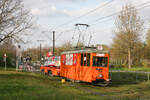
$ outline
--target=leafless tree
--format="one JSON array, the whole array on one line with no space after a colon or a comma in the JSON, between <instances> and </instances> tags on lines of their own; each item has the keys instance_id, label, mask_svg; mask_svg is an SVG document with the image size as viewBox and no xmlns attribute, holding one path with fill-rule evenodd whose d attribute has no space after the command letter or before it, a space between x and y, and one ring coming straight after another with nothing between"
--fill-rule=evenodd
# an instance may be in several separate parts
<instances>
[{"instance_id":1,"label":"leafless tree","mask_svg":"<svg viewBox=\"0 0 150 100\"><path fill-rule=\"evenodd\" d=\"M25 33L25 31L29 29L33 24L32 17L29 13L29 11L24 8L23 1L21 0L0 0L0 44L3 40L4 41L9 38L14 38L12 39L17 40L19 39L19 35Z\"/></svg>"}]
</instances>

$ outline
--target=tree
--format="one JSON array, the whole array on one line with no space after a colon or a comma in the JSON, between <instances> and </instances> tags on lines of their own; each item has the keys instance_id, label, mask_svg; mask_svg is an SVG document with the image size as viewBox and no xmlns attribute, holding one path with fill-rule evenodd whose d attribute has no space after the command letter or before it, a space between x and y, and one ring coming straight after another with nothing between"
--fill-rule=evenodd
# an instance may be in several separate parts
<instances>
[{"instance_id":1,"label":"tree","mask_svg":"<svg viewBox=\"0 0 150 100\"><path fill-rule=\"evenodd\" d=\"M23 33L24 32L32 26L32 18L29 14L29 11L25 10L23 4L22 0L0 0L0 44L3 40L4 41L9 38L14 38L12 39L18 40L19 38L19 34Z\"/></svg>"},{"instance_id":2,"label":"tree","mask_svg":"<svg viewBox=\"0 0 150 100\"><path fill-rule=\"evenodd\" d=\"M122 10L118 16L116 22L115 21L116 30L114 31L115 33L115 37L113 39L112 48L112 52L119 55L117 55L117 56L122 58L128 61L128 65L129 69L131 68L131 64L133 64L135 59L137 59L135 54L137 54L142 48L140 47L143 47L143 43L141 41L141 34L144 28L143 28L144 26L143 25L144 23L138 15L136 8L131 5L126 5L126 6L122 8Z\"/></svg>"},{"instance_id":3,"label":"tree","mask_svg":"<svg viewBox=\"0 0 150 100\"><path fill-rule=\"evenodd\" d=\"M11 39L7 39L7 42L6 42L2 44L0 44L0 67L3 67L4 66L3 57L6 52L7 58L7 66L10 67L15 67L16 51L16 49L14 45L13 44Z\"/></svg>"},{"instance_id":4,"label":"tree","mask_svg":"<svg viewBox=\"0 0 150 100\"><path fill-rule=\"evenodd\" d=\"M60 56L63 51L66 51L73 50L73 46L70 41L68 41L66 42L59 47L56 48L55 53L56 55Z\"/></svg>"},{"instance_id":5,"label":"tree","mask_svg":"<svg viewBox=\"0 0 150 100\"><path fill-rule=\"evenodd\" d=\"M146 38L145 49L145 57L146 59L150 59L150 51L149 53L150 49L150 30L149 28L146 34Z\"/></svg>"},{"instance_id":6,"label":"tree","mask_svg":"<svg viewBox=\"0 0 150 100\"><path fill-rule=\"evenodd\" d=\"M150 48L150 29L148 29L146 36L146 43L148 48Z\"/></svg>"}]
</instances>

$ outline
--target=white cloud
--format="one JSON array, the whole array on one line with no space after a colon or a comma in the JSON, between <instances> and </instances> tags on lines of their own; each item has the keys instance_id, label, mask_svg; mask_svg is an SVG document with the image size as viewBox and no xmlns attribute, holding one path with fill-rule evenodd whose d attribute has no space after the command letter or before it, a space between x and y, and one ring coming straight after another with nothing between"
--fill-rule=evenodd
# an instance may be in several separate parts
<instances>
[{"instance_id":1,"label":"white cloud","mask_svg":"<svg viewBox=\"0 0 150 100\"><path fill-rule=\"evenodd\" d=\"M54 18L59 16L60 17L65 16L69 16L69 12L68 14L67 10L63 9L65 10L58 10L57 11L56 6L52 5L53 6L41 7L33 7L31 8L31 12L34 16L45 17L54 17Z\"/></svg>"},{"instance_id":2,"label":"white cloud","mask_svg":"<svg viewBox=\"0 0 150 100\"><path fill-rule=\"evenodd\" d=\"M71 10L72 9L68 9L64 7L69 4L65 3L68 2L75 2L79 4L86 1L87 2L91 0L24 0L27 7L31 8L31 13L36 16L43 16L52 17L61 16L59 17L66 16L78 16L83 15L88 12L92 9L97 8L93 6L94 7L88 7L90 6L85 7L81 7L79 10L79 8ZM92 16L96 17L105 16L112 14L112 13L120 11L123 5L130 3L132 3L134 5L138 5L145 2L150 1L148 0L141 0L143 1L139 0L115 0L115 1L108 5L108 6L98 9L92 13L87 16L90 17L94 17ZM58 8L58 9L56 8L60 6L61 5L57 6L57 5L62 3L63 7L62 5L63 8ZM107 2L109 1L105 1L100 4L97 6L101 6ZM73 3L72 6L74 6ZM145 13L146 15L148 14L146 13ZM94 3L94 0L93 1Z\"/></svg>"},{"instance_id":3,"label":"white cloud","mask_svg":"<svg viewBox=\"0 0 150 100\"><path fill-rule=\"evenodd\" d=\"M52 6L51 7L52 11L56 11L56 7L54 5Z\"/></svg>"},{"instance_id":4,"label":"white cloud","mask_svg":"<svg viewBox=\"0 0 150 100\"><path fill-rule=\"evenodd\" d=\"M26 7L31 9L31 13L36 17L37 16L40 20L42 22L42 21L49 24L49 23L54 26L60 24L61 24L70 20L73 18L83 15L88 12L95 8L99 6L101 6L105 3L109 1L108 0L103 2L100 0L100 4L95 3L89 4L90 1L91 3L91 0L24 0L25 4ZM134 6L140 5L145 2L147 2L150 0L114 0L112 3L105 7L98 9L92 13L89 14L85 16L80 19L74 20L74 23L68 25L68 29L69 26L72 27L71 25L75 23L78 22L86 22L95 20L95 19L110 15L121 10L123 5L127 4L131 4L136 5ZM144 19L150 19L150 8L146 8L139 11L139 15ZM112 28L111 30L108 26L106 30L110 30L110 32L105 32L108 33L106 38L107 39L103 40L104 35L102 35L102 36L98 34L96 35L97 39L96 41L100 41L98 39L98 37L101 37L101 40L102 42L108 40L108 36L110 41L111 34L110 36ZM105 28L106 24L103 24L106 23L108 22L104 22L104 23L100 23L94 28L97 29L101 29ZM112 18L111 22L109 22L107 23L110 24L114 24L112 20L115 20L115 18ZM68 39L70 38L68 36L67 38L64 34L64 41ZM93 3L94 2L99 2L96 0L92 0ZM41 27L42 26L47 25L47 24L42 25L44 23L41 23ZM65 30L64 26L63 28L61 28L59 29ZM85 3L84 7L80 5L84 5L83 4ZM71 35L70 32L69 34ZM59 23L58 21L59 19Z\"/></svg>"},{"instance_id":5,"label":"white cloud","mask_svg":"<svg viewBox=\"0 0 150 100\"><path fill-rule=\"evenodd\" d=\"M32 14L35 15L40 15L41 11L37 8L32 8L31 11Z\"/></svg>"}]
</instances>

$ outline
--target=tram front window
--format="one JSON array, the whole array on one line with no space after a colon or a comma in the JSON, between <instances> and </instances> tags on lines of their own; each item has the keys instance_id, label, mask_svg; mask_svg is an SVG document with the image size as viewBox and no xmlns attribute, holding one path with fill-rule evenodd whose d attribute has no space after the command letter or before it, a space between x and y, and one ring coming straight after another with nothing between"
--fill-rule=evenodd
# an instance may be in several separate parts
<instances>
[{"instance_id":1,"label":"tram front window","mask_svg":"<svg viewBox=\"0 0 150 100\"><path fill-rule=\"evenodd\" d=\"M107 67L108 59L107 57L101 57L93 56L93 66L96 67Z\"/></svg>"}]
</instances>

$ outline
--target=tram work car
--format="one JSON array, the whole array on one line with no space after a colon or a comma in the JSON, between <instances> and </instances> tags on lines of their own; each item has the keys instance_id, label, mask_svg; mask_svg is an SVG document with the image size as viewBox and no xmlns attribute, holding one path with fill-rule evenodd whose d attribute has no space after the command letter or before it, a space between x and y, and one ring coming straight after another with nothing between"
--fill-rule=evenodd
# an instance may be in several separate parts
<instances>
[{"instance_id":1,"label":"tram work car","mask_svg":"<svg viewBox=\"0 0 150 100\"><path fill-rule=\"evenodd\" d=\"M60 76L62 77L76 81L80 81L92 83L98 84L96 83L107 83L107 85L110 81L109 76L109 55L107 51L92 49L94 50L88 49L87 50L83 50L67 51L62 53L61 56Z\"/></svg>"},{"instance_id":2,"label":"tram work car","mask_svg":"<svg viewBox=\"0 0 150 100\"><path fill-rule=\"evenodd\" d=\"M41 66L40 69L42 73L47 74L51 76L59 76L60 74L60 57L58 56L48 56L50 57L46 57L44 64L44 65Z\"/></svg>"}]
</instances>

